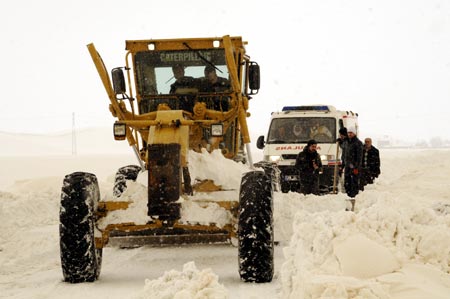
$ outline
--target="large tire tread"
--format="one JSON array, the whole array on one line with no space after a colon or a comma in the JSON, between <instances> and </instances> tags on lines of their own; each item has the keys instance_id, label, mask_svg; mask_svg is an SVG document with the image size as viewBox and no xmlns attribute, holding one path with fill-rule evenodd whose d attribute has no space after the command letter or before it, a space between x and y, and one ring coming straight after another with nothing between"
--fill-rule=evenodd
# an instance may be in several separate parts
<instances>
[{"instance_id":1,"label":"large tire tread","mask_svg":"<svg viewBox=\"0 0 450 299\"><path fill-rule=\"evenodd\" d=\"M238 228L239 266L239 272L242 280L249 282L263 283L272 281L274 270L273 254L274 248L273 223L273 217L272 184L270 176L260 171L253 171L245 174L242 179L240 193L239 219Z\"/></svg>"},{"instance_id":2,"label":"large tire tread","mask_svg":"<svg viewBox=\"0 0 450 299\"><path fill-rule=\"evenodd\" d=\"M113 195L116 197L120 197L122 194L127 188L127 180L131 180L134 181L137 179L138 175L141 170L141 167L137 165L128 165L118 169L115 176L115 180L113 190Z\"/></svg>"},{"instance_id":3,"label":"large tire tread","mask_svg":"<svg viewBox=\"0 0 450 299\"><path fill-rule=\"evenodd\" d=\"M95 213L100 195L97 178L93 174L81 172L76 172L66 176L62 188L60 212L60 227L59 225L61 263L64 281L72 283L91 282L97 280L100 273L102 257L102 249L96 249L94 233L95 227Z\"/></svg>"}]
</instances>

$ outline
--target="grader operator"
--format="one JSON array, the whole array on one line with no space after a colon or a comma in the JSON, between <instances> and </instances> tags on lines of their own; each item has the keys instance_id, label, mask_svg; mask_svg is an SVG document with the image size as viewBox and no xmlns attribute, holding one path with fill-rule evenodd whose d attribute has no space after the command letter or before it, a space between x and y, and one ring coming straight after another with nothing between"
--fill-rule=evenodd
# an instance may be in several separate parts
<instances>
[{"instance_id":1,"label":"grader operator","mask_svg":"<svg viewBox=\"0 0 450 299\"><path fill-rule=\"evenodd\" d=\"M103 246L115 244L124 247L150 245L197 243L222 243L237 239L239 252L239 274L244 281L266 282L271 281L273 274L272 185L269 175L253 168L249 147L250 139L247 121L250 97L258 92L260 83L259 65L251 61L245 50L245 43L241 37L224 36L217 38L126 40L125 66L112 69L110 77L102 60L93 44L87 46L110 101L109 110L116 119L113 132L115 140L127 140L136 155L139 164L122 167L117 171L114 189L115 200L101 199L96 176L85 172L76 172L65 176L62 191L60 217L60 237L61 259L64 280L73 283L97 280L100 273ZM189 152L211 152L221 150L223 157L250 164L249 171L243 174L237 198L229 199L215 199L214 203L230 213L232 222L222 227L179 222L182 202L191 200L190 196L200 191L213 193L221 188L210 181L193 184L188 163ZM126 221L119 223L104 223L109 213L128 209L132 203L128 200L121 200L121 195L127 187L127 180L136 180L138 174L147 172L147 209L148 221L141 223Z\"/></svg>"}]
</instances>

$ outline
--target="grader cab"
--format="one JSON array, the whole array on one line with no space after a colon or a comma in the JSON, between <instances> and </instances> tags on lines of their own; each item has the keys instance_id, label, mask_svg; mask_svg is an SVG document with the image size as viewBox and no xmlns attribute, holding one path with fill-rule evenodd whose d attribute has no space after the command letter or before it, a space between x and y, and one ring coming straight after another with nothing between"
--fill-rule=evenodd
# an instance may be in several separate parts
<instances>
[{"instance_id":1,"label":"grader cab","mask_svg":"<svg viewBox=\"0 0 450 299\"><path fill-rule=\"evenodd\" d=\"M264 171L254 169L249 148L250 138L246 120L251 96L259 92L260 80L259 64L251 61L245 50L245 43L241 37L224 36L217 38L134 40L126 41L125 66L112 69L110 76L93 43L87 46L110 101L109 109L116 120L113 127L115 140L127 140L137 157L138 165L124 166L117 171L112 199L101 199L96 176L85 172L76 172L65 176L62 190L60 218L60 241L62 270L65 281L74 283L96 280L99 276L102 257L102 248L108 245L124 247L195 243L230 243L237 238L239 253L239 274L244 281L266 282L271 281L273 273L272 188L271 177ZM237 195L232 198L219 198L214 194L220 194L221 187L210 180L192 181L188 156L192 153L212 153L218 151L226 158L249 165L249 171L243 174ZM147 175L146 221L142 222L117 216L120 212L135 208L138 200L121 198L129 183L141 175ZM194 203L201 207L217 206L229 215L229 223L219 226L215 223L201 224L181 219L181 210L186 203Z\"/></svg>"}]
</instances>

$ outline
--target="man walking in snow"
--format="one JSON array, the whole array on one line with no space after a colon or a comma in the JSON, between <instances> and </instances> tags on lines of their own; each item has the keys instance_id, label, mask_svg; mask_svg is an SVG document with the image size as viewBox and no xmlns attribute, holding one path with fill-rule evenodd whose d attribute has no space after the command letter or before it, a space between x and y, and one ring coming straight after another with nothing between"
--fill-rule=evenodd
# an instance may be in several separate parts
<instances>
[{"instance_id":1,"label":"man walking in snow","mask_svg":"<svg viewBox=\"0 0 450 299\"><path fill-rule=\"evenodd\" d=\"M360 172L362 164L363 145L356 135L356 129L353 127L349 127L347 130L348 137L346 143L346 147L344 153L343 160L345 164L344 169L344 184L346 192L349 197L354 198L358 194L359 190Z\"/></svg>"},{"instance_id":2,"label":"man walking in snow","mask_svg":"<svg viewBox=\"0 0 450 299\"><path fill-rule=\"evenodd\" d=\"M320 156L317 152L317 142L313 139L308 141L307 145L298 155L296 159L296 165L295 165L299 172L300 176L300 192L304 194L311 194L319 195L319 174L322 173L322 165L321 161Z\"/></svg>"}]
</instances>

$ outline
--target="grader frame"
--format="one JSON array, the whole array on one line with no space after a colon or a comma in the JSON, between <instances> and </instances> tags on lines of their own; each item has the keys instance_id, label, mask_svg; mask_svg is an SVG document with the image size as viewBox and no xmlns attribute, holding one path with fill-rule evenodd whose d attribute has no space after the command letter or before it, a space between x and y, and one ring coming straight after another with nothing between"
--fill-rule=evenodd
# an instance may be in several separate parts
<instances>
[{"instance_id":1,"label":"grader frame","mask_svg":"<svg viewBox=\"0 0 450 299\"><path fill-rule=\"evenodd\" d=\"M236 243L239 251L239 273L242 280L253 282L271 282L274 273L273 256L273 210L271 169L267 166L263 171L254 169L249 147L250 139L246 118L250 116L248 110L250 97L258 92L260 83L259 66L246 55L243 40L239 37L225 36L214 38L169 39L126 41L125 67L113 68L111 74L112 82L101 58L93 44L87 46L110 101L109 109L116 120L114 124L114 137L118 140L126 140L135 152L139 165L122 166L116 174L112 200L101 198L97 178L93 173L75 172L65 176L62 189L60 215L60 237L61 263L64 280L71 283L95 281L99 277L102 260L102 249L108 245L124 247L194 243ZM230 190L221 190L221 186L208 179L191 183L188 154L195 152L216 154L219 149L224 157L249 164L249 169L242 174L240 185L232 191L233 195L221 196ZM215 218L203 223L181 218L181 205L194 202L201 208L213 206L228 217L228 223L215 224ZM128 182L138 179L139 171L147 172L147 199L126 197ZM147 212L142 219L134 220L131 215ZM124 211L128 219L115 218L116 214ZM198 198L198 194L209 194L204 199ZM146 212L138 203L147 204ZM214 73L219 73L222 79L215 78ZM183 70L187 73L180 77Z\"/></svg>"},{"instance_id":2,"label":"grader frame","mask_svg":"<svg viewBox=\"0 0 450 299\"><path fill-rule=\"evenodd\" d=\"M256 94L259 88L259 66L250 60L245 51L245 42L239 37L224 36L219 38L164 39L152 40L132 40L126 41L125 67L112 69L112 83L101 57L92 43L87 46L110 101L109 109L117 120L114 125L114 137L118 140L126 139L135 152L142 170L148 170L148 215L152 217L152 222L141 226L133 223L111 224L103 230L101 236L96 237L96 246L100 248L106 245L111 239L118 240L124 246L137 246L145 244L163 244L195 242L226 242L236 235L236 224L231 224L223 228L207 225L178 224L180 206L177 202L180 196L200 190L207 191L217 191L218 187L207 183L191 186L187 157L190 150L199 151L206 150L211 151L220 149L226 158L241 160L247 146L245 161L253 165L249 149L250 138L246 119L249 115L248 106L251 95ZM184 86L174 94L168 94L160 75L169 76L168 70L176 64L181 64L186 70L191 69L198 74L207 66L213 66L216 70L228 75L229 85L227 90L212 90L207 88L207 79L201 76L189 82L189 86ZM104 217L108 212L120 209L127 209L129 202L99 202L98 218ZM238 203L235 198L213 201L230 211L236 220ZM226 101L226 107L214 105L217 100ZM122 69L126 71L126 80L123 74Z\"/></svg>"}]
</instances>

